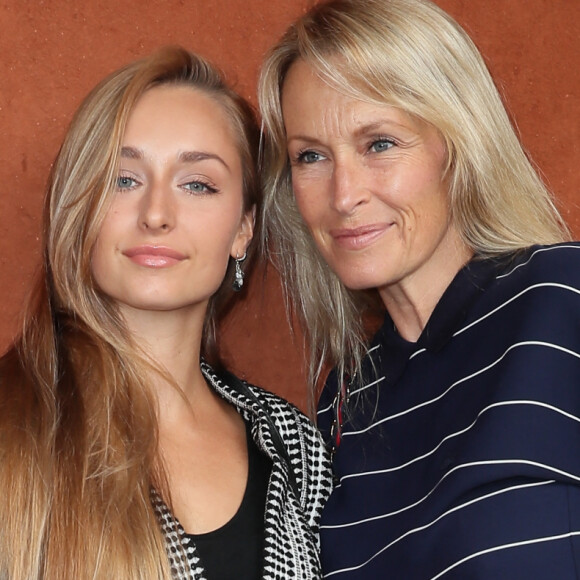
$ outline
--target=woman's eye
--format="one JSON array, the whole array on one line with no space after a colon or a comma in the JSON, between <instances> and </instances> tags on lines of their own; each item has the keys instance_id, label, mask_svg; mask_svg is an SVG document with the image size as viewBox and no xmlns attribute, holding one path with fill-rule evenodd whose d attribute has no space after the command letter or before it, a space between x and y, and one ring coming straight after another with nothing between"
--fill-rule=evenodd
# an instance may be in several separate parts
<instances>
[{"instance_id":1,"label":"woman's eye","mask_svg":"<svg viewBox=\"0 0 580 580\"><path fill-rule=\"evenodd\" d=\"M192 193L201 193L199 194L208 193L216 193L219 191L214 187L207 183L200 181L193 181L184 184L183 187Z\"/></svg>"},{"instance_id":2,"label":"woman's eye","mask_svg":"<svg viewBox=\"0 0 580 580\"><path fill-rule=\"evenodd\" d=\"M370 150L378 153L383 152L389 149L395 145L394 141L390 139L377 139L370 145Z\"/></svg>"},{"instance_id":3,"label":"woman's eye","mask_svg":"<svg viewBox=\"0 0 580 580\"><path fill-rule=\"evenodd\" d=\"M311 150L299 152L296 158L298 163L312 164L324 159L324 156L316 152Z\"/></svg>"},{"instance_id":4,"label":"woman's eye","mask_svg":"<svg viewBox=\"0 0 580 580\"><path fill-rule=\"evenodd\" d=\"M118 189L130 189L136 186L138 182L133 178L128 176L118 176L116 181L116 185Z\"/></svg>"}]
</instances>

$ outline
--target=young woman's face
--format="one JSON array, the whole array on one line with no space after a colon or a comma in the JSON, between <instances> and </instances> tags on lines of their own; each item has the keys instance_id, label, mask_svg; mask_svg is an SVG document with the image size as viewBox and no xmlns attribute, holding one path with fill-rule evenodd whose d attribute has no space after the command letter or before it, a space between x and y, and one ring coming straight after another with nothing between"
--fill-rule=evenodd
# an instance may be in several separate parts
<instances>
[{"instance_id":1,"label":"young woman's face","mask_svg":"<svg viewBox=\"0 0 580 580\"><path fill-rule=\"evenodd\" d=\"M346 96L322 81L304 61L298 61L290 68L283 87L282 102L293 188L298 207L322 255L346 286L352 289L378 288L380 292L407 284L427 284L453 261L450 257L461 243L450 218L447 187L444 176L446 149L443 139L435 128L392 106L374 104Z\"/></svg>"},{"instance_id":2,"label":"young woman's face","mask_svg":"<svg viewBox=\"0 0 580 580\"><path fill-rule=\"evenodd\" d=\"M204 92L182 86L161 86L149 90L140 98L130 116L123 139L119 170L114 198L102 225L92 257L92 270L97 285L125 309L167 311L193 307L204 313L208 301L222 283L230 257L242 256L252 236L252 214L243 211L242 168L233 127L222 106Z\"/></svg>"}]
</instances>

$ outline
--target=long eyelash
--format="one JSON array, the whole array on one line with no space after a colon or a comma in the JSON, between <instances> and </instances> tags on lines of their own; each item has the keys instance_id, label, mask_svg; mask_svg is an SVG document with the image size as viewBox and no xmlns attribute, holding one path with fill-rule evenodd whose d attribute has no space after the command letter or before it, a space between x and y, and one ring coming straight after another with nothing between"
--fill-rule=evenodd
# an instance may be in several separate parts
<instances>
[{"instance_id":1,"label":"long eyelash","mask_svg":"<svg viewBox=\"0 0 580 580\"><path fill-rule=\"evenodd\" d=\"M397 142L393 137L385 135L378 135L371 139L370 144L376 143L378 141L384 141L389 143L393 145L397 145Z\"/></svg>"},{"instance_id":2,"label":"long eyelash","mask_svg":"<svg viewBox=\"0 0 580 580\"><path fill-rule=\"evenodd\" d=\"M200 179L196 179L196 180L190 182L188 182L192 184L197 183L203 186L207 191L207 192L212 194L217 192L218 194L219 190L208 182L204 180ZM191 190L192 192L195 190Z\"/></svg>"},{"instance_id":3,"label":"long eyelash","mask_svg":"<svg viewBox=\"0 0 580 580\"><path fill-rule=\"evenodd\" d=\"M204 184L207 189L210 193L218 193L219 191L218 189L208 184Z\"/></svg>"},{"instance_id":4,"label":"long eyelash","mask_svg":"<svg viewBox=\"0 0 580 580\"><path fill-rule=\"evenodd\" d=\"M385 136L377 135L370 138L366 146L366 151L369 153L376 153L378 154L383 153L389 150L393 147L398 145L398 142L394 138L390 136ZM389 146L382 148L379 152L374 150L377 143L387 143Z\"/></svg>"},{"instance_id":5,"label":"long eyelash","mask_svg":"<svg viewBox=\"0 0 580 580\"><path fill-rule=\"evenodd\" d=\"M138 185L139 185L139 181L133 176L132 175L121 172L120 172L115 179L115 187L119 189L119 180L122 179L126 179L132 181L133 183L134 184L129 187L124 187L120 189L132 189Z\"/></svg>"},{"instance_id":6,"label":"long eyelash","mask_svg":"<svg viewBox=\"0 0 580 580\"><path fill-rule=\"evenodd\" d=\"M317 153L310 148L305 148L297 151L292 161L297 164L304 163L305 157L306 154L311 153Z\"/></svg>"},{"instance_id":7,"label":"long eyelash","mask_svg":"<svg viewBox=\"0 0 580 580\"><path fill-rule=\"evenodd\" d=\"M294 156L293 161L297 163L303 161L303 155L310 150L306 149L307 148L298 150Z\"/></svg>"}]
</instances>

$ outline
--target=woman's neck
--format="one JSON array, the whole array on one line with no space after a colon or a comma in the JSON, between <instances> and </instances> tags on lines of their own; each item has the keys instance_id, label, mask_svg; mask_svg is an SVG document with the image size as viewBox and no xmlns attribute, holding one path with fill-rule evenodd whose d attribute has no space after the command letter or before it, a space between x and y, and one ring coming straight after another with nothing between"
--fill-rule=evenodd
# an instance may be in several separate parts
<instances>
[{"instance_id":1,"label":"woman's neck","mask_svg":"<svg viewBox=\"0 0 580 580\"><path fill-rule=\"evenodd\" d=\"M400 335L409 342L416 342L421 335L434 309L447 288L461 268L474 256L472 250L458 241L442 253L442 259L433 260L428 267L409 276L399 283L393 284L379 289L380 296Z\"/></svg>"},{"instance_id":2,"label":"woman's neck","mask_svg":"<svg viewBox=\"0 0 580 580\"><path fill-rule=\"evenodd\" d=\"M161 370L165 375L152 371L148 378L152 385L158 400L160 425L167 421L172 422L185 413L189 416L197 404L197 399L205 397L208 388L200 368L200 355L205 309L166 312L160 311L139 311L124 309L123 315L134 340L146 359Z\"/></svg>"}]
</instances>

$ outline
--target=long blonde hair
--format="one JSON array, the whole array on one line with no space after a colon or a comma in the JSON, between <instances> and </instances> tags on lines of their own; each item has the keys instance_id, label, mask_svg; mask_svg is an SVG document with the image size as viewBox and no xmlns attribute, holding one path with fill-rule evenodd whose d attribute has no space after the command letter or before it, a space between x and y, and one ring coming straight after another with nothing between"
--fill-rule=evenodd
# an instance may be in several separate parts
<instances>
[{"instance_id":1,"label":"long blonde hair","mask_svg":"<svg viewBox=\"0 0 580 580\"><path fill-rule=\"evenodd\" d=\"M311 350L310 380L315 385L326 363L339 366L339 374L355 374L366 348L361 317L361 294L346 289L320 256L301 217L293 196L280 97L288 70L299 59L307 63L328 85L356 99L395 106L435 126L446 142L448 154L449 200L452 219L466 244L479 256L491 256L537 243L553 243L569 238L569 233L550 196L524 152L481 55L466 33L453 19L429 0L334 0L319 4L293 24L268 54L262 68L258 93L264 128L264 169L263 242L279 269L287 290L306 328Z\"/></svg>"},{"instance_id":2,"label":"long blonde hair","mask_svg":"<svg viewBox=\"0 0 580 580\"><path fill-rule=\"evenodd\" d=\"M174 46L122 68L105 79L87 96L74 116L50 176L43 220L43 261L35 291L28 304L21 335L0 361L0 578L57 580L83 578L158 580L171 577L165 545L149 496L153 487L166 492L164 474L158 457L156 406L146 378L152 370L139 353L114 303L96 287L91 271L91 254L117 178L120 144L129 115L140 96L152 86L168 83L190 86L218 100L231 120L242 160L245 210L249 210L259 202L260 190L257 169L258 130L253 113L244 100L226 86L220 73L202 58ZM203 354L214 363L218 363L215 322L230 293L226 280L209 306L204 332Z\"/></svg>"}]
</instances>

